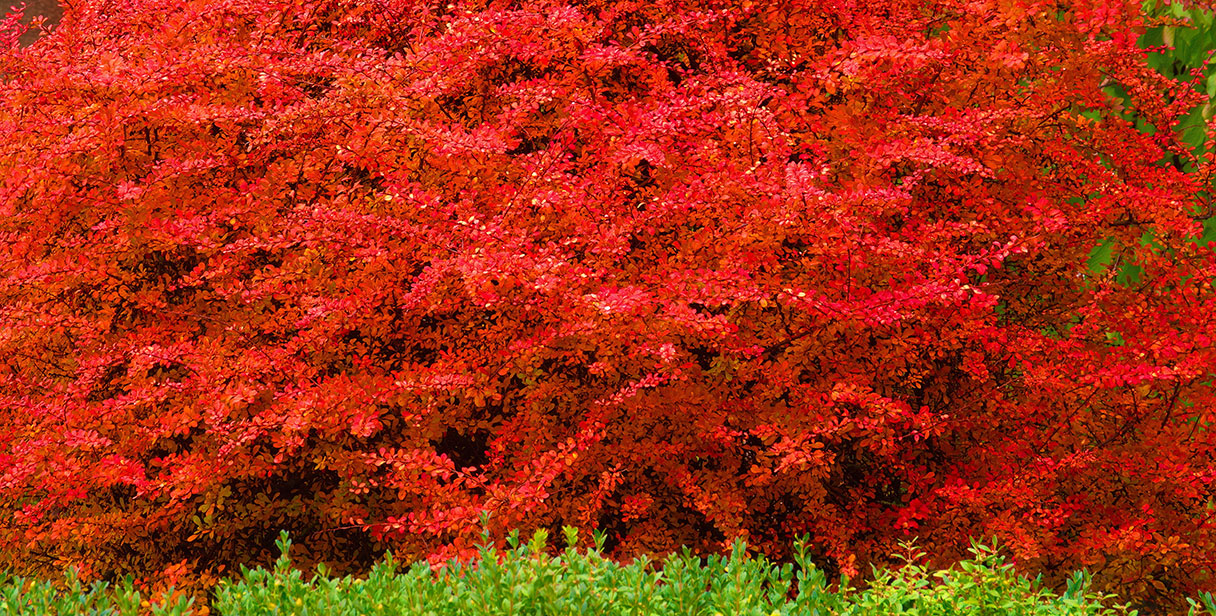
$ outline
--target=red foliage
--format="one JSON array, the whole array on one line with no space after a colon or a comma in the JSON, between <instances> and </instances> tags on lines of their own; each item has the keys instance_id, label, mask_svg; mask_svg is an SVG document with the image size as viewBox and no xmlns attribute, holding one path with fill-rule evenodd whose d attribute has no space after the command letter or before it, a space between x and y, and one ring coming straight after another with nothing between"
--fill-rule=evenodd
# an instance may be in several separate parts
<instances>
[{"instance_id":1,"label":"red foliage","mask_svg":"<svg viewBox=\"0 0 1216 616\"><path fill-rule=\"evenodd\" d=\"M1214 164L1200 159L1190 175L1157 164L1168 152L1192 156L1167 129L1148 137L1113 112L1101 85L1122 83L1143 118L1166 128L1197 101L1146 67L1134 40L1144 26L1134 4L1098 0L713 2L692 0L375 0L73 1L55 33L21 49L15 17L0 32L0 520L0 566L43 573L73 562L95 576L189 570L200 577L268 557L279 529L288 529L310 557L349 569L364 566L383 548L439 558L468 552L488 511L493 531L565 524L607 530L618 557L688 545L708 551L737 536L779 558L806 532L828 571L854 574L912 533L945 561L961 556L970 536L998 535L1027 570L1057 575L1088 565L1104 588L1151 605L1210 584L1216 551L1213 514L1214 252L1196 245ZM1114 257L1144 268L1134 286L1085 269L1090 249L1115 237Z\"/></svg>"}]
</instances>

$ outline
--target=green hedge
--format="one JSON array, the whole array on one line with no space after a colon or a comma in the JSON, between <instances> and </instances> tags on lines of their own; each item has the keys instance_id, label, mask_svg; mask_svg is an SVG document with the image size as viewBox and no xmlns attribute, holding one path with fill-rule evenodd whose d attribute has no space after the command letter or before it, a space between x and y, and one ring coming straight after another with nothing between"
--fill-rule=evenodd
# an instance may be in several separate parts
<instances>
[{"instance_id":1,"label":"green hedge","mask_svg":"<svg viewBox=\"0 0 1216 616\"><path fill-rule=\"evenodd\" d=\"M224 581L217 587L210 608L212 614L252 616L278 614L352 616L407 615L619 615L742 616L921 614L925 615L1095 615L1131 613L1125 607L1103 605L1113 597L1091 594L1086 573L1076 573L1062 594L1051 593L1035 581L1017 575L995 548L973 543L972 558L944 571L930 571L916 563L924 556L909 545L903 567L878 571L865 589L851 588L847 577L835 590L828 587L824 574L809 563L803 542L796 544L796 565L773 566L762 557L750 557L743 542L735 544L729 557L701 559L687 552L667 558L659 568L644 559L623 566L601 557L602 537L597 537L596 548L582 553L571 546L555 557L545 554L546 536L542 531L525 544L514 534L505 553L484 547L472 562L453 561L437 572L422 562L401 570L390 554L363 579L330 577L323 566L307 580L289 559L290 540L284 532L278 543L282 555L271 570L243 568L238 579ZM85 588L70 571L58 585L0 575L0 614L197 614L190 601L178 600L172 604L148 604L127 580L114 590L101 582ZM1201 603L1191 600L1193 615L1199 607L1216 616L1212 596L1204 595ZM578 531L565 529L567 545L574 546Z\"/></svg>"}]
</instances>

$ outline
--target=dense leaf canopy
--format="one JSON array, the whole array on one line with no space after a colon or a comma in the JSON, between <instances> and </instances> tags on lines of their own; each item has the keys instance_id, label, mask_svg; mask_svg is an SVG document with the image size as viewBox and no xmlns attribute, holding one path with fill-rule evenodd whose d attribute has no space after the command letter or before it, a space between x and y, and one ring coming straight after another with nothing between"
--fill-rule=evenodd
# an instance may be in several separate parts
<instances>
[{"instance_id":1,"label":"dense leaf canopy","mask_svg":"<svg viewBox=\"0 0 1216 616\"><path fill-rule=\"evenodd\" d=\"M289 529L307 558L351 571L369 565L383 550L438 559L471 553L487 513L491 532L568 525L605 530L615 557L676 549L718 550L737 536L780 559L803 532L828 574L858 574L913 534L943 563L966 556L969 536L997 536L1020 566L1054 580L1085 565L1100 585L1153 610L1211 583L1216 547L1213 393L1216 258L1202 225L1212 217L1210 131L1171 131L1207 100L1203 90L1153 70L1136 44L1152 25L1137 3L1102 0L793 0L778 2L683 0L78 0L53 34L23 48L16 14L0 30L0 520L0 567L46 573L74 563L93 576L176 574L203 586L239 563L268 562L279 529Z\"/></svg>"}]
</instances>

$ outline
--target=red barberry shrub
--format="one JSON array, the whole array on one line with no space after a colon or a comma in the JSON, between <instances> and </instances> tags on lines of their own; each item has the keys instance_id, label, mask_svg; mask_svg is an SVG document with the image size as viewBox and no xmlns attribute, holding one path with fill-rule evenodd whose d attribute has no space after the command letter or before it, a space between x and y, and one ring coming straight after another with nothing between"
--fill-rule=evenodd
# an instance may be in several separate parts
<instances>
[{"instance_id":1,"label":"red barberry shrub","mask_svg":"<svg viewBox=\"0 0 1216 616\"><path fill-rule=\"evenodd\" d=\"M0 566L47 574L71 563L96 576L169 571L206 581L239 563L266 562L279 529L289 530L308 558L355 570L389 547L407 557L467 555L489 513L491 533L567 524L604 530L617 557L689 546L707 552L738 536L778 559L806 532L828 572L855 574L914 534L944 562L964 555L970 537L998 536L1024 568L1053 578L1087 565L1102 586L1151 609L1210 584L1214 542L1213 327L1216 257L1198 242L1215 167L1169 130L1203 95L1150 69L1135 42L1146 26L1136 4L1106 0L922 0L735 2L699 0L73 0L54 33L23 49L16 15L0 32L0 520ZM1096 246L1110 262L1138 267L1136 280L1087 267ZM1126 118L1128 108L1160 130L1142 131ZM1188 156L1190 174L1160 161Z\"/></svg>"}]
</instances>

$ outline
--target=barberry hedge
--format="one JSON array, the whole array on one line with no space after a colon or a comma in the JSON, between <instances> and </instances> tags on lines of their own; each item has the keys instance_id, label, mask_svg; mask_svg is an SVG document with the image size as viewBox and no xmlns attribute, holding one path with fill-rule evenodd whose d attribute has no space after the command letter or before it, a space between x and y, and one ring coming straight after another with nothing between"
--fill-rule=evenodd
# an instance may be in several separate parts
<instances>
[{"instance_id":1,"label":"barberry hedge","mask_svg":"<svg viewBox=\"0 0 1216 616\"><path fill-rule=\"evenodd\" d=\"M486 513L493 531L571 526L606 531L612 556L723 548L737 537L781 560L797 534L810 533L813 559L830 574L858 575L912 534L943 564L965 558L970 536L997 536L1021 568L1055 580L1088 566L1098 586L1154 611L1211 586L1214 557L1214 281L1211 128L1174 130L1208 100L1201 86L1153 70L1137 40L1159 24L1136 2L1113 0L743 0L73 0L54 33L24 47L17 12L0 27L0 521L0 568L46 574L73 563L91 577L161 576L204 587L242 563L269 562L280 529L293 533L303 562L326 561L340 573L369 567L387 547L406 557L472 555Z\"/></svg>"}]
</instances>

